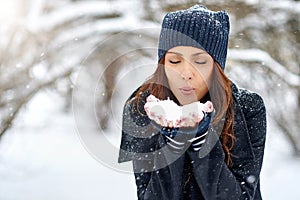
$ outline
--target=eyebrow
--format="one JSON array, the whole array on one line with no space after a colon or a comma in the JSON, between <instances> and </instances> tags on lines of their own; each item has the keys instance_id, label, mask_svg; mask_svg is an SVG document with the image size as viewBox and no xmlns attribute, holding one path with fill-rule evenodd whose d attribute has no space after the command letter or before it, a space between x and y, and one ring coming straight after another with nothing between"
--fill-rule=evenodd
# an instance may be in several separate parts
<instances>
[{"instance_id":1,"label":"eyebrow","mask_svg":"<svg viewBox=\"0 0 300 200\"><path fill-rule=\"evenodd\" d=\"M205 54L207 52L199 52L192 54L193 57L201 54ZM175 52L169 51L166 53L176 54L182 56L184 55L178 52Z\"/></svg>"}]
</instances>

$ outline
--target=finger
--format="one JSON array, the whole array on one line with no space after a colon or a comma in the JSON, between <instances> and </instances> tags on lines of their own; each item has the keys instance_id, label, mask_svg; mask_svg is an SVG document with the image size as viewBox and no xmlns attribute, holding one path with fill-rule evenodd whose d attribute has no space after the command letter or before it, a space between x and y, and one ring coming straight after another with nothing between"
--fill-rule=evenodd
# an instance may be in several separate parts
<instances>
[{"instance_id":1,"label":"finger","mask_svg":"<svg viewBox=\"0 0 300 200\"><path fill-rule=\"evenodd\" d=\"M157 116L152 119L158 124L162 126L161 121L159 116Z\"/></svg>"},{"instance_id":2,"label":"finger","mask_svg":"<svg viewBox=\"0 0 300 200\"><path fill-rule=\"evenodd\" d=\"M186 118L183 118L183 116L180 120L180 124L179 125L180 127L185 126L185 124Z\"/></svg>"},{"instance_id":3,"label":"finger","mask_svg":"<svg viewBox=\"0 0 300 200\"><path fill-rule=\"evenodd\" d=\"M174 127L180 127L181 122L180 118L179 120L176 120L174 124Z\"/></svg>"},{"instance_id":4,"label":"finger","mask_svg":"<svg viewBox=\"0 0 300 200\"><path fill-rule=\"evenodd\" d=\"M158 102L159 100L153 95L149 95L146 99L147 102Z\"/></svg>"},{"instance_id":5,"label":"finger","mask_svg":"<svg viewBox=\"0 0 300 200\"><path fill-rule=\"evenodd\" d=\"M158 124L161 125L160 122L161 121L157 118L152 119Z\"/></svg>"},{"instance_id":6,"label":"finger","mask_svg":"<svg viewBox=\"0 0 300 200\"><path fill-rule=\"evenodd\" d=\"M197 122L201 122L203 120L203 116L198 116L197 118Z\"/></svg>"},{"instance_id":7,"label":"finger","mask_svg":"<svg viewBox=\"0 0 300 200\"><path fill-rule=\"evenodd\" d=\"M213 105L212 102L208 101L204 104L206 107L206 112L212 112L214 108L213 109Z\"/></svg>"},{"instance_id":8,"label":"finger","mask_svg":"<svg viewBox=\"0 0 300 200\"><path fill-rule=\"evenodd\" d=\"M193 127L198 123L191 118L188 118L185 125L187 127Z\"/></svg>"},{"instance_id":9,"label":"finger","mask_svg":"<svg viewBox=\"0 0 300 200\"><path fill-rule=\"evenodd\" d=\"M160 124L164 127L166 127L167 126L166 121L166 119L165 121L161 115L159 118L160 122Z\"/></svg>"},{"instance_id":10,"label":"finger","mask_svg":"<svg viewBox=\"0 0 300 200\"><path fill-rule=\"evenodd\" d=\"M193 127L195 124L195 123L191 117L189 120L189 124L188 122L189 126L189 127Z\"/></svg>"},{"instance_id":11,"label":"finger","mask_svg":"<svg viewBox=\"0 0 300 200\"><path fill-rule=\"evenodd\" d=\"M198 121L198 114L196 113L192 113L191 118L190 118L193 123L197 123Z\"/></svg>"},{"instance_id":12,"label":"finger","mask_svg":"<svg viewBox=\"0 0 300 200\"><path fill-rule=\"evenodd\" d=\"M147 116L150 116L152 118L156 118L156 116L155 112L150 112L150 115Z\"/></svg>"},{"instance_id":13,"label":"finger","mask_svg":"<svg viewBox=\"0 0 300 200\"><path fill-rule=\"evenodd\" d=\"M164 126L164 127L168 127L168 123L167 120L163 120Z\"/></svg>"},{"instance_id":14,"label":"finger","mask_svg":"<svg viewBox=\"0 0 300 200\"><path fill-rule=\"evenodd\" d=\"M171 128L173 127L173 121L172 120L168 120L167 122L167 126Z\"/></svg>"},{"instance_id":15,"label":"finger","mask_svg":"<svg viewBox=\"0 0 300 200\"><path fill-rule=\"evenodd\" d=\"M145 108L145 109L147 116L150 116L150 112L149 108Z\"/></svg>"}]
</instances>

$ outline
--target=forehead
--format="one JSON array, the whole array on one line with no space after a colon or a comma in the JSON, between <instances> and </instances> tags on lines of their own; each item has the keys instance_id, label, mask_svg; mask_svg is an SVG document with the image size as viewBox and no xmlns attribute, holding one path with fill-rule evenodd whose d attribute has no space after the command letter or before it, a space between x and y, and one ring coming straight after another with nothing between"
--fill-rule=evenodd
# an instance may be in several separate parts
<instances>
[{"instance_id":1,"label":"forehead","mask_svg":"<svg viewBox=\"0 0 300 200\"><path fill-rule=\"evenodd\" d=\"M177 46L175 47L174 47L168 50L166 55L180 55L178 56L188 57L200 55L208 55L209 57L209 54L205 51L199 48L194 47L190 46Z\"/></svg>"}]
</instances>

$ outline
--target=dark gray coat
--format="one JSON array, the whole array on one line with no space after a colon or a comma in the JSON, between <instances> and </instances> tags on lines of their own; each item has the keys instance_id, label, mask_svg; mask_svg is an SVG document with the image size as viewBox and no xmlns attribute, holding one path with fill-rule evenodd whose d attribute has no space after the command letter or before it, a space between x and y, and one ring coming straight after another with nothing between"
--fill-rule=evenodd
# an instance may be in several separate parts
<instances>
[{"instance_id":1,"label":"dark gray coat","mask_svg":"<svg viewBox=\"0 0 300 200\"><path fill-rule=\"evenodd\" d=\"M243 89L239 89L236 85L232 84L232 90L235 104L234 111L235 116L234 125L235 143L232 152L232 165L227 166L225 162L225 155L220 141L217 128L211 127L205 143L199 152L192 151L187 148L181 155L175 155L169 151L160 133L152 126L148 117L137 111L137 107L132 107L128 100L124 108L122 135L119 162L123 162L133 160L133 164L137 187L138 199L162 199L166 200L199 199L212 200L217 199L236 200L240 199L261 200L260 185L260 173L262 165L266 134L266 112L263 100L259 95ZM141 110L145 102L141 102ZM129 100L135 95L133 93ZM148 94L144 94L146 99Z\"/></svg>"}]
</instances>

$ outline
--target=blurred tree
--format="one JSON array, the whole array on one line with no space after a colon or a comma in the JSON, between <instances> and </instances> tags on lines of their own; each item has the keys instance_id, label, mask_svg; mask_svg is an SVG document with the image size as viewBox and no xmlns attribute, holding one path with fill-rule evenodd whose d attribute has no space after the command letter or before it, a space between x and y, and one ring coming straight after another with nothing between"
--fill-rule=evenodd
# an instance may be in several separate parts
<instances>
[{"instance_id":1,"label":"blurred tree","mask_svg":"<svg viewBox=\"0 0 300 200\"><path fill-rule=\"evenodd\" d=\"M66 106L71 106L71 93L80 66L85 65L89 68L87 81L97 79L102 72L105 75L102 80L104 85L104 90L102 97L98 99L100 106L97 112L103 128L105 128L109 113L107 106L109 102L114 85L114 81L118 70L123 62L113 62L119 50L122 46L131 45L136 49L140 48L140 43L126 42L126 40L133 36L133 41L136 36L131 33L121 41L116 41L106 47L105 56L103 49L99 49L101 42L106 38L117 33L143 27L148 24L138 15L142 12L130 12L133 7L143 7L142 2L136 1L129 2L119 1L80 1L58 0L51 1L39 0L13 0L13 5L17 5L18 16L14 21L3 19L0 29L1 38L0 51L0 137L10 127L18 111L37 93L41 90L47 88L52 88L66 96L67 101ZM86 98L92 98L93 97L83 95L81 100L83 105Z\"/></svg>"}]
</instances>

